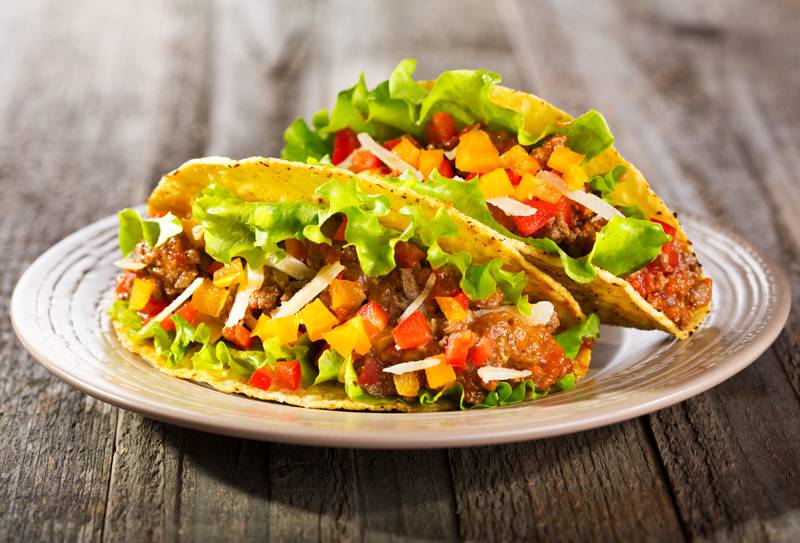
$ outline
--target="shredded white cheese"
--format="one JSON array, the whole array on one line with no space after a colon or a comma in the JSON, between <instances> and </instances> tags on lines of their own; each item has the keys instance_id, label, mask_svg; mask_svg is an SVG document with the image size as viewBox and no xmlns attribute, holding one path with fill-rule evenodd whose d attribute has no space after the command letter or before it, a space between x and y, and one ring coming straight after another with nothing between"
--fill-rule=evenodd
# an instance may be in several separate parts
<instances>
[{"instance_id":1,"label":"shredded white cheese","mask_svg":"<svg viewBox=\"0 0 800 543\"><path fill-rule=\"evenodd\" d=\"M402 322L417 310L425 301L431 292L435 284L436 280L435 274L431 272L426 282L424 289L406 309L401 315L398 320L398 325Z\"/></svg>"},{"instance_id":2,"label":"shredded white cheese","mask_svg":"<svg viewBox=\"0 0 800 543\"><path fill-rule=\"evenodd\" d=\"M435 357L431 357L425 359L401 363L387 367L382 370L384 372L399 375L421 370L439 365L441 362L441 358Z\"/></svg>"},{"instance_id":3,"label":"shredded white cheese","mask_svg":"<svg viewBox=\"0 0 800 543\"><path fill-rule=\"evenodd\" d=\"M500 196L487 199L487 203L488 203L502 210L505 214L512 217L517 216L522 217L535 215L537 213L537 209L507 196Z\"/></svg>"},{"instance_id":4,"label":"shredded white cheese","mask_svg":"<svg viewBox=\"0 0 800 543\"><path fill-rule=\"evenodd\" d=\"M145 268L147 266L141 262L136 262L129 258L123 258L116 260L113 264L118 268L130 271L137 271Z\"/></svg>"},{"instance_id":5,"label":"shredded white cheese","mask_svg":"<svg viewBox=\"0 0 800 543\"><path fill-rule=\"evenodd\" d=\"M305 279L310 277L313 275L313 271L303 262L289 255L280 260L279 261L275 255L269 255L266 264L283 272L295 279Z\"/></svg>"},{"instance_id":6,"label":"shredded white cheese","mask_svg":"<svg viewBox=\"0 0 800 543\"><path fill-rule=\"evenodd\" d=\"M491 313L510 312L519 318L528 322L529 324L537 326L549 323L554 312L554 307L552 303L548 301L541 301L531 305L531 314L527 316L520 314L515 306L508 305L500 306L496 308L476 311L476 316L480 316Z\"/></svg>"},{"instance_id":7,"label":"shredded white cheese","mask_svg":"<svg viewBox=\"0 0 800 543\"><path fill-rule=\"evenodd\" d=\"M324 267L313 278L275 311L273 318L287 317L296 314L326 288L338 274L346 268L337 261Z\"/></svg>"},{"instance_id":8,"label":"shredded white cheese","mask_svg":"<svg viewBox=\"0 0 800 543\"><path fill-rule=\"evenodd\" d=\"M246 311L248 307L250 295L261 287L264 279L264 274L262 268L255 270L248 267L247 274L247 283L244 287L240 286L235 296L234 301L224 326L229 327L236 326L245 316Z\"/></svg>"},{"instance_id":9,"label":"shredded white cheese","mask_svg":"<svg viewBox=\"0 0 800 543\"><path fill-rule=\"evenodd\" d=\"M194 292L201 286L204 280L202 277L198 277L174 300L151 320L138 334L141 335L152 326L159 323L166 318L183 304L187 300L191 297Z\"/></svg>"},{"instance_id":10,"label":"shredded white cheese","mask_svg":"<svg viewBox=\"0 0 800 543\"><path fill-rule=\"evenodd\" d=\"M478 376L485 382L498 381L523 378L531 375L531 370L520 370L491 366L482 366L477 371Z\"/></svg>"},{"instance_id":11,"label":"shredded white cheese","mask_svg":"<svg viewBox=\"0 0 800 543\"><path fill-rule=\"evenodd\" d=\"M596 213L604 219L609 220L615 216L624 216L621 212L597 196L593 194L580 190L574 191L570 190L559 176L549 171L543 170L537 173L536 177L558 190L568 198L580 204Z\"/></svg>"},{"instance_id":12,"label":"shredded white cheese","mask_svg":"<svg viewBox=\"0 0 800 543\"><path fill-rule=\"evenodd\" d=\"M397 172L401 174L409 169L418 180L423 180L422 173L403 160L397 155L379 144L368 134L363 132L356 135L363 148L369 151L385 164Z\"/></svg>"}]
</instances>

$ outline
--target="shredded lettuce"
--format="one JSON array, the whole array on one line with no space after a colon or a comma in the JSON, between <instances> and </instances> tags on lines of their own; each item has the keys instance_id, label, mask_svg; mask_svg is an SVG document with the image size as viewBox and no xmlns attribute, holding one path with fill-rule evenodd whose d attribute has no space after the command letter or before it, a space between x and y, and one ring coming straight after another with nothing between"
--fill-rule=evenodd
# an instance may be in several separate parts
<instances>
[{"instance_id":1,"label":"shredded lettuce","mask_svg":"<svg viewBox=\"0 0 800 543\"><path fill-rule=\"evenodd\" d=\"M113 303L108 309L107 314L111 320L121 323L126 327L135 332L140 330L143 325L143 318L135 311L129 308L128 301L117 299Z\"/></svg>"},{"instance_id":2,"label":"shredded lettuce","mask_svg":"<svg viewBox=\"0 0 800 543\"><path fill-rule=\"evenodd\" d=\"M326 349L320 356L318 360L318 374L312 385L317 385L324 382L337 380L345 360L339 353L332 349Z\"/></svg>"},{"instance_id":3,"label":"shredded lettuce","mask_svg":"<svg viewBox=\"0 0 800 543\"><path fill-rule=\"evenodd\" d=\"M623 276L636 271L655 259L661 251L661 247L671 239L664 231L661 225L651 221L634 218L614 216L598 233L595 244L589 257L595 265L608 271L616 276Z\"/></svg>"},{"instance_id":4,"label":"shredded lettuce","mask_svg":"<svg viewBox=\"0 0 800 543\"><path fill-rule=\"evenodd\" d=\"M567 358L573 360L577 355L580 347L584 340L598 338L600 322L596 314L591 314L578 324L563 332L555 336L556 341L560 344L564 351Z\"/></svg>"},{"instance_id":5,"label":"shredded lettuce","mask_svg":"<svg viewBox=\"0 0 800 543\"><path fill-rule=\"evenodd\" d=\"M135 210L128 208L118 212L119 230L119 247L124 256L130 255L134 250L137 244L143 240L153 249L162 245L172 237L182 232L183 228L181 221L172 212L158 218L142 218Z\"/></svg>"},{"instance_id":6,"label":"shredded lettuce","mask_svg":"<svg viewBox=\"0 0 800 543\"><path fill-rule=\"evenodd\" d=\"M460 124L465 125L479 121L491 128L505 130L516 134L519 142L524 145L531 145L556 132L567 134L567 145L575 151L585 155L588 160L607 149L614 141L603 116L592 110L563 126L550 125L539 136L526 132L524 117L521 113L497 106L491 99L492 88L500 83L501 77L496 73L484 70L454 70L442 72L429 89L412 78L416 67L416 59L403 59L387 79L369 91L362 73L356 85L339 93L332 111L322 110L313 117L313 130L301 119L295 120L284 133L285 146L281 154L286 159L304 161L320 158L331 151L333 134L341 129L350 128L358 132L366 132L380 141L405 133L420 137L433 114L442 111L450 112Z\"/></svg>"}]
</instances>

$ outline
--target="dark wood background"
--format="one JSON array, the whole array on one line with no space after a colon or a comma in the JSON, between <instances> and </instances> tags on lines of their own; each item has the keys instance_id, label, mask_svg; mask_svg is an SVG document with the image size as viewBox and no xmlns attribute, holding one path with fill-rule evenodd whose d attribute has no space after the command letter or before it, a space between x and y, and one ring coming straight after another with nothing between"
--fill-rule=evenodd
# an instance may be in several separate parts
<instances>
[{"instance_id":1,"label":"dark wood background","mask_svg":"<svg viewBox=\"0 0 800 543\"><path fill-rule=\"evenodd\" d=\"M4 3L0 23L0 245L4 262L0 285L0 540L226 540L230 539L421 540L798 540L800 536L800 324L796 308L779 340L751 367L709 392L655 414L605 428L556 439L496 447L408 452L307 448L221 437L162 424L106 405L67 387L40 368L16 341L6 316L11 290L28 263L62 237L122 207L143 201L160 174L195 156L218 153L235 157L279 153L282 128L294 117L331 104L335 91L351 84L363 68L372 83L387 76L396 61L407 56L419 57L421 77L454 67L486 67L503 73L507 85L537 92L575 114L594 106L606 114L621 148L674 208L705 214L741 233L784 265L793 283L795 308L800 307L800 222L800 4L786 0L641 2L636 0L534 3L520 0L418 1L250 1L142 0L134 2L30 0Z\"/></svg>"}]
</instances>

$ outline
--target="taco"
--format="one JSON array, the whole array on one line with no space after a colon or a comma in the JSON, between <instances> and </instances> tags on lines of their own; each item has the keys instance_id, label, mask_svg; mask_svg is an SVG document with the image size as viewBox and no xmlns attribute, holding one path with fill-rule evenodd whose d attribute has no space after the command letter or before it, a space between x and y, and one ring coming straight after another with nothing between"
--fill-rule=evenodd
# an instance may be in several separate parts
<instances>
[{"instance_id":1,"label":"taco","mask_svg":"<svg viewBox=\"0 0 800 543\"><path fill-rule=\"evenodd\" d=\"M568 288L586 311L597 313L604 323L665 331L684 339L702 322L711 307L711 280L706 277L677 218L651 189L642 174L613 148L613 136L601 114L592 110L575 119L540 98L500 86L498 74L481 70L457 70L444 72L433 82L414 81L415 60L402 60L388 79L369 91L362 76L355 86L339 93L331 113L324 109L313 117L312 128L299 118L285 131L283 157L292 161L322 162L383 179L446 203L504 236L511 247Z\"/></svg>"},{"instance_id":2,"label":"taco","mask_svg":"<svg viewBox=\"0 0 800 543\"><path fill-rule=\"evenodd\" d=\"M122 344L167 374L206 383L219 390L310 408L387 411L485 407L519 402L570 387L586 373L599 322L596 316L585 317L569 292L508 247L491 229L468 222L462 215L412 191L336 169L258 158L235 161L217 157L191 161L163 177L148 201L147 217L129 208L119 213L121 258L115 301L108 312Z\"/></svg>"}]
</instances>

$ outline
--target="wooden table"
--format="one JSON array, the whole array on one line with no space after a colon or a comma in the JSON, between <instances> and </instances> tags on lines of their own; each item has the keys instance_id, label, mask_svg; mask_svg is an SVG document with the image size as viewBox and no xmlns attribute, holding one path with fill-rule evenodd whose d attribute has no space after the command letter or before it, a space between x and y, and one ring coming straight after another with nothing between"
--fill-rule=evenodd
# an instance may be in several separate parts
<instances>
[{"instance_id":1,"label":"wooden table","mask_svg":"<svg viewBox=\"0 0 800 543\"><path fill-rule=\"evenodd\" d=\"M331 104L335 91L350 85L362 68L374 84L402 57L419 57L421 77L454 67L486 67L503 73L507 85L535 91L575 114L594 106L606 114L621 148L673 207L706 215L736 230L784 264L793 281L795 307L800 307L800 183L800 5L788 1L558 2L542 4L511 0L428 1L248 1L143 0L132 2L30 0L6 3L0 22L0 250L5 262L0 285L0 540L193 540L274 539L577 540L800 539L800 325L797 309L777 342L751 367L709 392L658 413L605 428L556 439L494 447L408 452L323 449L246 441L182 429L122 411L77 392L48 375L20 346L5 315L15 280L36 256L67 234L122 207L143 201L160 174L192 157L217 153L237 157L280 152L282 128L296 116Z\"/></svg>"}]
</instances>

